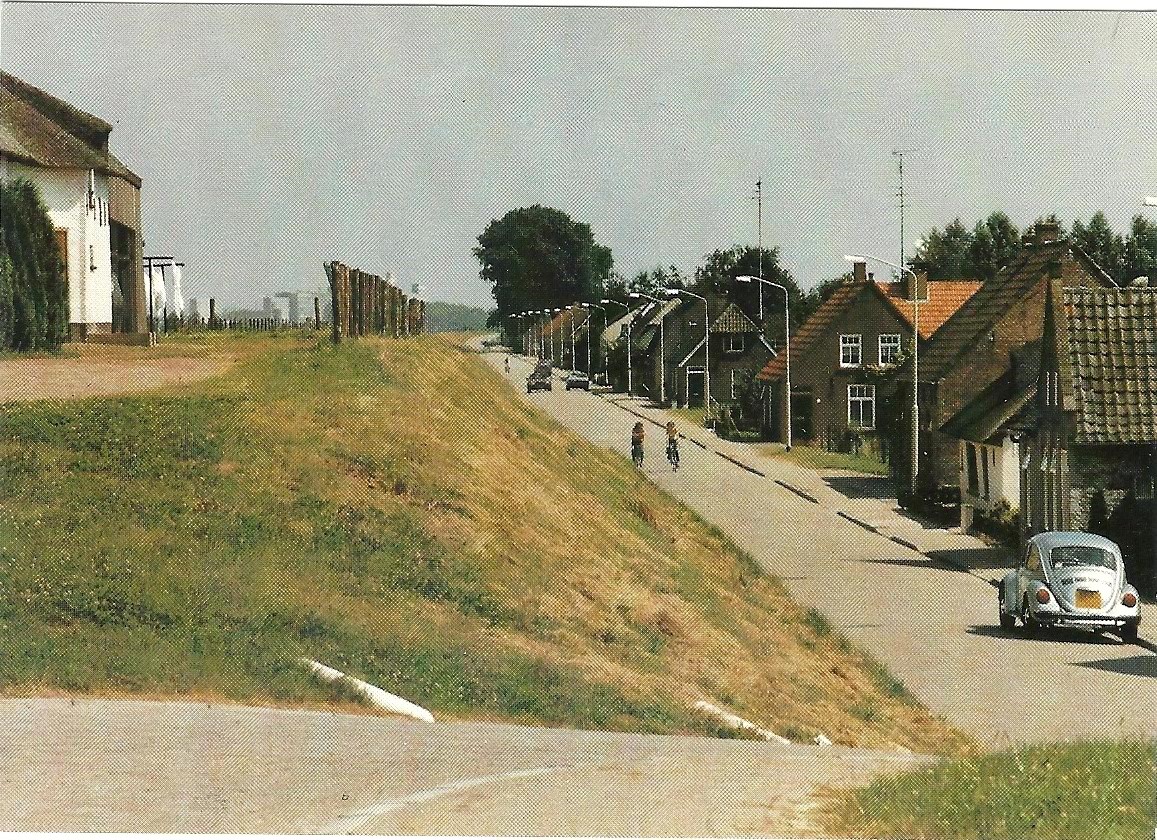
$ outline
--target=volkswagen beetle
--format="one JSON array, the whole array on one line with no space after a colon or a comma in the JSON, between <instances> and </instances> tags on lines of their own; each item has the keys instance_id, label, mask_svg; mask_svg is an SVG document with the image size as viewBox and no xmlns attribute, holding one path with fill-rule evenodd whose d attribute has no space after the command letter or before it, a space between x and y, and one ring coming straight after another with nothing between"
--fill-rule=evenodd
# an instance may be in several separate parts
<instances>
[{"instance_id":1,"label":"volkswagen beetle","mask_svg":"<svg viewBox=\"0 0 1157 840\"><path fill-rule=\"evenodd\" d=\"M1005 576L999 585L998 608L1001 628L1013 629L1019 619L1027 634L1042 626L1080 627L1097 631L1111 630L1119 634L1124 642L1136 641L1140 619L1138 591L1126 581L1120 549L1115 543L1101 536L1080 532L1047 532L1034 536L1029 540L1018 568Z\"/></svg>"}]
</instances>

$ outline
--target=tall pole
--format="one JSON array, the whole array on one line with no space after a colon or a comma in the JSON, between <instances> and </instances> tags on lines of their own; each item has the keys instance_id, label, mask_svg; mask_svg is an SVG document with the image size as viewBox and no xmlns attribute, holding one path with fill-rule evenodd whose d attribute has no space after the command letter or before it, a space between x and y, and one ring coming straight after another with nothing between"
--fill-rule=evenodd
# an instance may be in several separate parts
<instances>
[{"instance_id":1,"label":"tall pole","mask_svg":"<svg viewBox=\"0 0 1157 840\"><path fill-rule=\"evenodd\" d=\"M704 347L705 354L704 373L704 384L705 394L704 401L706 417L710 417L712 413L711 404L712 399L710 387L710 328L709 307L708 298L685 289L668 288L664 290L665 294L672 296L686 295L703 301L705 309L705 317L704 324L705 328Z\"/></svg>"},{"instance_id":2,"label":"tall pole","mask_svg":"<svg viewBox=\"0 0 1157 840\"><path fill-rule=\"evenodd\" d=\"M758 277L763 278L762 249L762 184L761 179L756 182L757 216L757 225ZM760 329L763 330L764 313L762 284L758 284L758 288Z\"/></svg>"},{"instance_id":3,"label":"tall pole","mask_svg":"<svg viewBox=\"0 0 1157 840\"><path fill-rule=\"evenodd\" d=\"M632 321L628 319L627 328L627 344L628 386L627 391L628 395L632 395L633 381L632 367L631 338L632 333L631 328ZM604 299L601 301L605 306L613 303L624 308L627 315L630 315L630 305L613 299ZM604 320L605 318L605 309L604 311ZM609 369L609 363L606 367Z\"/></svg>"},{"instance_id":4,"label":"tall pole","mask_svg":"<svg viewBox=\"0 0 1157 840\"><path fill-rule=\"evenodd\" d=\"M149 329L150 333L155 333L155 323L154 284L153 274L152 257L145 257L144 259L147 264L149 276Z\"/></svg>"},{"instance_id":5,"label":"tall pole","mask_svg":"<svg viewBox=\"0 0 1157 840\"><path fill-rule=\"evenodd\" d=\"M572 340L571 370L573 371L577 368L576 351L575 306L572 304L568 309L568 313L570 317L571 334Z\"/></svg>"}]
</instances>

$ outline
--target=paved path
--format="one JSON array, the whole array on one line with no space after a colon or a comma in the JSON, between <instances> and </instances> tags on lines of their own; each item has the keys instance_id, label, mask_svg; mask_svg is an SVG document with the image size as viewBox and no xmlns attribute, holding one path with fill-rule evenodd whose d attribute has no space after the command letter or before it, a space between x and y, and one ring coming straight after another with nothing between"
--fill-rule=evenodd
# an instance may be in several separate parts
<instances>
[{"instance_id":1,"label":"paved path","mask_svg":"<svg viewBox=\"0 0 1157 840\"><path fill-rule=\"evenodd\" d=\"M983 547L969 537L941 529L931 530L898 516L880 501L847 499L809 470L755 453L751 447L723 442L701 429L689 433L707 448L683 443L681 471L672 473L664 458L660 429L650 426L644 473L661 487L711 521L785 584L799 603L813 605L892 670L929 708L988 744L1134 734L1157 735L1157 657L1148 649L1077 631L1056 633L1035 640L1001 631L996 622L996 592L987 579L1002 575L1000 568L968 571L931 559L920 550L947 552L948 559L977 559ZM658 420L660 414L609 396L561 389L526 396L524 383L531 361L513 356L510 380L524 397L594 443L626 454L633 410ZM486 356L501 371L501 354ZM748 466L744 468L722 457L721 452ZM916 549L891 540L903 539Z\"/></svg>"},{"instance_id":2,"label":"paved path","mask_svg":"<svg viewBox=\"0 0 1157 840\"><path fill-rule=\"evenodd\" d=\"M481 724L430 724L375 717L170 702L30 699L0 701L0 830L70 832L322 833L621 836L814 835L810 790L816 784L855 786L883 770L907 768L924 760L918 757L838 747L782 746L760 742L593 732Z\"/></svg>"}]
</instances>

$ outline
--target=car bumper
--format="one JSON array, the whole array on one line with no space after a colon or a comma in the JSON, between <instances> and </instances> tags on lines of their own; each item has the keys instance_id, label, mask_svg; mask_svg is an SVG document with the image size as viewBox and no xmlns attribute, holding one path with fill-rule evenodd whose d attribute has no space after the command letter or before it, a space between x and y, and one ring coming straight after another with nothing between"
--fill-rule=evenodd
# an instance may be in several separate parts
<instances>
[{"instance_id":1,"label":"car bumper","mask_svg":"<svg viewBox=\"0 0 1157 840\"><path fill-rule=\"evenodd\" d=\"M1043 625L1063 627L1086 628L1119 628L1127 625L1140 623L1140 615L1088 615L1059 612L1051 613L1037 613L1033 616L1036 621Z\"/></svg>"}]
</instances>

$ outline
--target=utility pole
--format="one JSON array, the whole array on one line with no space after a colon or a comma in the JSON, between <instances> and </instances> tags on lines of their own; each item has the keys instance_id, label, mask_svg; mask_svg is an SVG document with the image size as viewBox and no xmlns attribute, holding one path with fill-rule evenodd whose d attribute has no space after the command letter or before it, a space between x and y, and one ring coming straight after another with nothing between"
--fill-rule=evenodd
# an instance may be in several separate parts
<instances>
[{"instance_id":1,"label":"utility pole","mask_svg":"<svg viewBox=\"0 0 1157 840\"><path fill-rule=\"evenodd\" d=\"M900 256L899 263L900 267L906 267L905 252L905 212L906 206L904 179L904 155L915 150L911 149L898 149L891 152L898 159L899 189L897 195L899 199L900 245Z\"/></svg>"},{"instance_id":2,"label":"utility pole","mask_svg":"<svg viewBox=\"0 0 1157 840\"><path fill-rule=\"evenodd\" d=\"M763 278L762 245L762 182L760 178L756 183L757 217L757 240L758 262L758 276ZM764 328L763 284L757 284L758 288L759 312L760 330Z\"/></svg>"}]
</instances>

